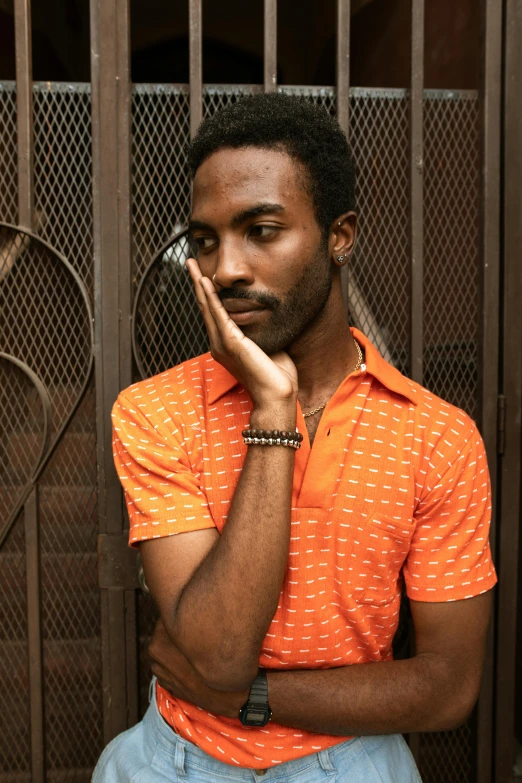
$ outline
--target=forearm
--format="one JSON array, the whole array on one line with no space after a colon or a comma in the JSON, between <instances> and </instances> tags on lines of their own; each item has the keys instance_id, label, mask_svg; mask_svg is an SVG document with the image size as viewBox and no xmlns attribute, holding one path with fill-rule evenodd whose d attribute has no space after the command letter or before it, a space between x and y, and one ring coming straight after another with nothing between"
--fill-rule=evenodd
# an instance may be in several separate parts
<instances>
[{"instance_id":1,"label":"forearm","mask_svg":"<svg viewBox=\"0 0 522 783\"><path fill-rule=\"evenodd\" d=\"M268 673L269 699L273 721L293 728L341 736L380 734L446 730L461 724L473 706L476 696L468 690L465 682L454 683L448 668L437 656L419 655L407 660L369 663L328 670L306 670Z\"/></svg>"},{"instance_id":2,"label":"forearm","mask_svg":"<svg viewBox=\"0 0 522 783\"><path fill-rule=\"evenodd\" d=\"M182 592L167 629L173 640L210 685L224 689L242 687L256 676L260 647L277 607L288 558L291 498L295 452L293 448L253 446L249 448L223 533L213 548L189 580ZM295 402L289 408L272 412L252 414L251 423L253 427L271 428L277 426L286 430L295 425Z\"/></svg>"}]
</instances>

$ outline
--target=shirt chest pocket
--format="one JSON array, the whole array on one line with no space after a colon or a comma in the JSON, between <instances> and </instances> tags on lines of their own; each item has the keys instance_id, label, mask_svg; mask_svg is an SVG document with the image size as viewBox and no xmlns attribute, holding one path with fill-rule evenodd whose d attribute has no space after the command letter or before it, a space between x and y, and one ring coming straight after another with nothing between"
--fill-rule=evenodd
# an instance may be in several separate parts
<instances>
[{"instance_id":1,"label":"shirt chest pocket","mask_svg":"<svg viewBox=\"0 0 522 783\"><path fill-rule=\"evenodd\" d=\"M398 593L398 583L402 566L408 554L415 527L414 519L392 520L377 513L357 530L352 551L351 576L352 597L359 603L378 605L389 603Z\"/></svg>"}]
</instances>

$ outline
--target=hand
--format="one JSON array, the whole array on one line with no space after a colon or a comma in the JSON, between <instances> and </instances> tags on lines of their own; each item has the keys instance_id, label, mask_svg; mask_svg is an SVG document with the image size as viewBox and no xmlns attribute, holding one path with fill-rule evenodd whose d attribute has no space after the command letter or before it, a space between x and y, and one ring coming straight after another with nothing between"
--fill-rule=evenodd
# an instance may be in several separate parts
<instances>
[{"instance_id":1,"label":"hand","mask_svg":"<svg viewBox=\"0 0 522 783\"><path fill-rule=\"evenodd\" d=\"M209 278L203 276L196 260L190 257L186 263L194 283L197 300L202 313L209 336L212 357L225 367L249 392L256 407L267 408L288 404L295 405L298 388L297 369L286 352L280 352L269 357L251 340L246 336L230 317L218 296L215 287Z\"/></svg>"},{"instance_id":2,"label":"hand","mask_svg":"<svg viewBox=\"0 0 522 783\"><path fill-rule=\"evenodd\" d=\"M158 620L148 651L152 664L152 672L157 678L159 684L170 692L175 697L193 704L214 714L218 714L230 718L238 718L240 708L246 701L249 694L248 690L236 693L215 690L207 686L187 659L175 646L168 635L161 620Z\"/></svg>"}]
</instances>

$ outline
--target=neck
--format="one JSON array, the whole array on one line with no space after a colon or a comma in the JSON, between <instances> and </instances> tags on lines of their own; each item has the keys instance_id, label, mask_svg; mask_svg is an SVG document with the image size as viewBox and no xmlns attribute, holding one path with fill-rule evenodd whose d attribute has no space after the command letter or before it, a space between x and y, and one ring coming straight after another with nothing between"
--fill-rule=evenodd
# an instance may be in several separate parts
<instances>
[{"instance_id":1,"label":"neck","mask_svg":"<svg viewBox=\"0 0 522 783\"><path fill-rule=\"evenodd\" d=\"M354 340L351 334L344 305L340 280L340 275L336 275L332 283L332 289L327 302L321 313L309 327L287 350L298 370L299 392L298 396L303 408L320 405L328 399L357 362L357 351Z\"/></svg>"}]
</instances>

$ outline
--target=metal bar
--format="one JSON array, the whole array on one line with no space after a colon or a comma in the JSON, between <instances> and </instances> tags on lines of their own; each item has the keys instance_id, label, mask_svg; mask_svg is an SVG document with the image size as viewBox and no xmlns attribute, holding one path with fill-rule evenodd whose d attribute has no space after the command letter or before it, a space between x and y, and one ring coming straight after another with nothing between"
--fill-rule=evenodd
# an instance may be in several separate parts
<instances>
[{"instance_id":1,"label":"metal bar","mask_svg":"<svg viewBox=\"0 0 522 783\"><path fill-rule=\"evenodd\" d=\"M189 0L189 75L190 97L190 136L193 138L201 122L203 114L202 83L203 78L202 71L202 0Z\"/></svg>"},{"instance_id":2,"label":"metal bar","mask_svg":"<svg viewBox=\"0 0 522 783\"><path fill-rule=\"evenodd\" d=\"M505 439L501 470L501 521L498 532L498 559L501 571L498 589L497 632L497 658L495 734L495 781L507 783L513 779L515 716L515 687L517 671L517 608L519 549L520 545L521 481L522 346L522 267L521 260L522 234L522 151L519 146L522 133L522 109L520 105L522 90L522 4L518 1L508 0L505 6L503 161L505 175L503 179L503 336L502 391L506 399Z\"/></svg>"},{"instance_id":3,"label":"metal bar","mask_svg":"<svg viewBox=\"0 0 522 783\"><path fill-rule=\"evenodd\" d=\"M350 0L337 0L337 32L336 36L337 44L336 71L336 92L337 102L336 106L338 123L349 138L349 99L350 77L350 21L351 5Z\"/></svg>"},{"instance_id":4,"label":"metal bar","mask_svg":"<svg viewBox=\"0 0 522 783\"><path fill-rule=\"evenodd\" d=\"M337 45L336 68L336 103L337 119L347 138L349 138L349 96L350 74L350 0L337 0L337 30L336 35ZM349 312L349 263L341 267L341 282L343 298L346 311Z\"/></svg>"},{"instance_id":5,"label":"metal bar","mask_svg":"<svg viewBox=\"0 0 522 783\"><path fill-rule=\"evenodd\" d=\"M25 228L32 229L34 221L33 163L34 159L32 77L31 1L29 0L15 0L14 7L16 64L18 172L18 223Z\"/></svg>"},{"instance_id":6,"label":"metal bar","mask_svg":"<svg viewBox=\"0 0 522 783\"><path fill-rule=\"evenodd\" d=\"M138 685L139 679L138 645L136 642L138 637L137 616L137 593L136 589L132 589L124 591L124 600L125 612L127 620L126 627L126 668L127 680L136 682ZM137 687L128 692L127 708L128 714L128 722L131 726L137 723L139 719L139 688ZM137 564L134 562L134 572L137 579Z\"/></svg>"},{"instance_id":7,"label":"metal bar","mask_svg":"<svg viewBox=\"0 0 522 783\"><path fill-rule=\"evenodd\" d=\"M265 92L271 92L276 91L277 87L277 0L264 0L264 88Z\"/></svg>"},{"instance_id":8,"label":"metal bar","mask_svg":"<svg viewBox=\"0 0 522 783\"><path fill-rule=\"evenodd\" d=\"M25 504L24 512L26 562L27 616L29 673L30 726L31 742L31 758L32 782L43 783L45 776L44 698L43 689L43 658L41 624L41 585L38 507L38 488L35 484Z\"/></svg>"},{"instance_id":9,"label":"metal bar","mask_svg":"<svg viewBox=\"0 0 522 783\"><path fill-rule=\"evenodd\" d=\"M410 108L410 239L411 265L411 296L410 311L411 331L410 354L410 374L413 380L422 383L423 379L423 173L424 169L423 158L423 97L424 75L424 0L411 0L411 75Z\"/></svg>"},{"instance_id":10,"label":"metal bar","mask_svg":"<svg viewBox=\"0 0 522 783\"><path fill-rule=\"evenodd\" d=\"M130 96L129 0L91 0L91 61L92 83L94 257L95 277L95 345L99 514L99 533L122 535L125 522L121 489L112 458L110 411L119 391L131 383L131 261ZM133 628L136 620L126 615L122 589L114 588L101 590L102 618L102 664L104 707L104 738L106 742L129 726L129 704L137 687L137 678L127 677L127 669L122 663L126 659L129 637L127 626Z\"/></svg>"},{"instance_id":11,"label":"metal bar","mask_svg":"<svg viewBox=\"0 0 522 783\"><path fill-rule=\"evenodd\" d=\"M481 237L479 273L481 319L479 325L479 424L487 453L493 494L492 507L491 544L495 555L497 492L497 410L499 359L499 276L500 254L500 176L502 48L502 4L494 0L482 0L482 32L483 60L481 92L481 198L480 213ZM493 694L494 686L494 635L492 626L487 639L485 663L480 696L476 712L476 745L475 761L477 773L477 783L491 783L493 770L494 720Z\"/></svg>"}]
</instances>

